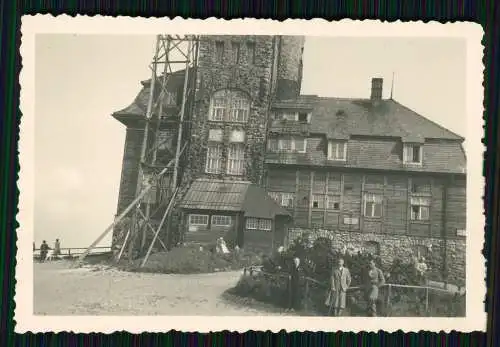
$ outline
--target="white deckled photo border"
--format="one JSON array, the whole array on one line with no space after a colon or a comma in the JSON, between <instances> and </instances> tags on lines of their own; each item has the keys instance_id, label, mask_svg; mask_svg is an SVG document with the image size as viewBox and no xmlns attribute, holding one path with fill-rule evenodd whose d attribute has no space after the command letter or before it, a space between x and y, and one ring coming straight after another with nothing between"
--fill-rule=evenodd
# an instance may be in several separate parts
<instances>
[{"instance_id":1,"label":"white deckled photo border","mask_svg":"<svg viewBox=\"0 0 500 347\"><path fill-rule=\"evenodd\" d=\"M484 146L481 141L483 134L483 47L481 43L483 31L480 25L472 23L404 22L385 23L373 20L358 21L346 20L331 22L322 19L277 21L252 19L224 20L212 18L203 20L189 19L103 17L35 15L22 17L22 42L21 46L22 70L20 75L21 95L20 103L22 114L19 145L20 157L20 170L18 184L20 190L17 237L15 310L16 332L52 332L71 331L77 333L128 331L133 333L150 332L164 332L170 330L209 332L225 330L244 332L249 330L262 331L270 330L305 331L406 331L486 331L486 316L484 302L486 292L485 277L486 271L485 260L482 254L485 220L483 212L483 196L485 184L482 174ZM33 277L32 244L34 232L34 137L36 120L35 105L35 35L39 33L60 33L132 35L170 33L212 34L336 36L347 37L454 37L466 39L467 45L467 79L466 83L467 131L467 210L466 301L467 313L465 318L365 318L345 317L338 319L331 317L278 317L168 316L39 316L33 314Z\"/></svg>"}]
</instances>

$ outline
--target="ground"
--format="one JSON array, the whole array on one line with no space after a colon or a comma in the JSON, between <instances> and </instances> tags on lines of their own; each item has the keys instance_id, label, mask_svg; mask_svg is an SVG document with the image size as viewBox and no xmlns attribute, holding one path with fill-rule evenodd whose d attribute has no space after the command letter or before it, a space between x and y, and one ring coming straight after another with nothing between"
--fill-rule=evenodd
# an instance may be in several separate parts
<instances>
[{"instance_id":1,"label":"ground","mask_svg":"<svg viewBox=\"0 0 500 347\"><path fill-rule=\"evenodd\" d=\"M258 303L238 302L227 296L224 292L235 285L241 275L241 271L188 275L176 275L133 273L125 272L102 266L86 266L78 268L72 268L67 260L48 263L34 263L34 313L38 315L221 315L225 316L262 315L286 315L282 310Z\"/></svg>"}]
</instances>

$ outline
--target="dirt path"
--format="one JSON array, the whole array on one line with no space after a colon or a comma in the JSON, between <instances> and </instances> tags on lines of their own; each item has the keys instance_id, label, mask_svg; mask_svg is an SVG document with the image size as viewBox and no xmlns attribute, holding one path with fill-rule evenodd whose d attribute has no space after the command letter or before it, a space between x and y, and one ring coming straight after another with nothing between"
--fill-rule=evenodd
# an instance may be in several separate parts
<instances>
[{"instance_id":1,"label":"dirt path","mask_svg":"<svg viewBox=\"0 0 500 347\"><path fill-rule=\"evenodd\" d=\"M226 315L284 315L280 310L269 307L252 308L232 303L220 296L227 290L234 286L240 277L241 272L225 272L209 274L181 275L148 274L123 272L108 268L88 267L72 269L67 262L44 263L46 264L34 263L34 313L44 315Z\"/></svg>"}]
</instances>

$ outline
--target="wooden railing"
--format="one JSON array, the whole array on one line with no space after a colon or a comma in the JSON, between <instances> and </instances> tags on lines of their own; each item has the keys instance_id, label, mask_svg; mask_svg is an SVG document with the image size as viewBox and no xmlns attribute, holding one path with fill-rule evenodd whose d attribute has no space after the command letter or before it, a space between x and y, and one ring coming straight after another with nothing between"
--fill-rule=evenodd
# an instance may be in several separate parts
<instances>
[{"instance_id":1,"label":"wooden railing","mask_svg":"<svg viewBox=\"0 0 500 347\"><path fill-rule=\"evenodd\" d=\"M450 291L446 289L430 286L407 285L390 283L386 283L379 287L382 288L387 288L386 304L390 306L391 294L391 288L403 288L419 290L425 290L425 312L429 311L429 291L442 292L450 294ZM252 266L244 268L243 273L245 275L249 274L251 277L255 274L260 274L271 277L280 278L286 278L289 284L291 280L291 275L284 273L271 273L263 271L261 266ZM330 286L330 284L326 282L322 282L307 276L302 277L305 281L305 288L304 292L305 304L304 310L308 312L308 305L310 293L310 286L312 282L327 291ZM352 286L346 291L353 292L365 289L367 287L361 286Z\"/></svg>"},{"instance_id":2,"label":"wooden railing","mask_svg":"<svg viewBox=\"0 0 500 347\"><path fill-rule=\"evenodd\" d=\"M69 257L73 257L78 256L84 253L84 251L88 248L84 247L72 247L68 248L60 248L60 252L58 256L64 258ZM93 250L96 250L91 253L92 255L103 254L110 252L111 252L112 248L109 246L100 246L98 247L94 247ZM40 249L36 248L33 253L35 257L39 257L40 253Z\"/></svg>"}]
</instances>

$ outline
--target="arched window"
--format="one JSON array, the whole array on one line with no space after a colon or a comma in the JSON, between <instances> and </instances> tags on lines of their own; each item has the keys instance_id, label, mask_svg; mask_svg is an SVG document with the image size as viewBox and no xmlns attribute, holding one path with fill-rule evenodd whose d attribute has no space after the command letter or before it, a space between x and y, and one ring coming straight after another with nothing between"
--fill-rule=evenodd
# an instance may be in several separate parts
<instances>
[{"instance_id":1,"label":"arched window","mask_svg":"<svg viewBox=\"0 0 500 347\"><path fill-rule=\"evenodd\" d=\"M250 110L250 101L246 94L242 92L234 90L223 90L215 92L211 99L209 114L209 121L221 121L243 123L247 123Z\"/></svg>"}]
</instances>

